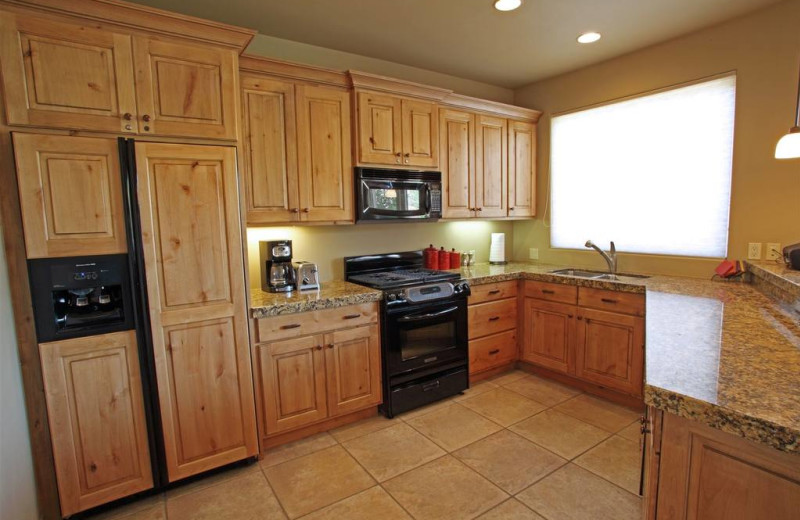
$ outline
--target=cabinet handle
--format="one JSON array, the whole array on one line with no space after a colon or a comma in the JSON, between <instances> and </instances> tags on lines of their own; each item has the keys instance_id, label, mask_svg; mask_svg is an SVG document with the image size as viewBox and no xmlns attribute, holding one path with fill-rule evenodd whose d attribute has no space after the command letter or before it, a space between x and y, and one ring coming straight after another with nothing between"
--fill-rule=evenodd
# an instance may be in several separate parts
<instances>
[{"instance_id":1,"label":"cabinet handle","mask_svg":"<svg viewBox=\"0 0 800 520\"><path fill-rule=\"evenodd\" d=\"M132 119L132 114L130 113L126 113L123 115L123 119L127 121L133 120Z\"/></svg>"},{"instance_id":2,"label":"cabinet handle","mask_svg":"<svg viewBox=\"0 0 800 520\"><path fill-rule=\"evenodd\" d=\"M281 329L284 330L292 329L301 327L301 324L289 324L281 326Z\"/></svg>"},{"instance_id":3,"label":"cabinet handle","mask_svg":"<svg viewBox=\"0 0 800 520\"><path fill-rule=\"evenodd\" d=\"M582 316L578 316L577 319L578 320L583 320L583 317Z\"/></svg>"},{"instance_id":4,"label":"cabinet handle","mask_svg":"<svg viewBox=\"0 0 800 520\"><path fill-rule=\"evenodd\" d=\"M410 153L406 153L403 155L407 158L410 157Z\"/></svg>"},{"instance_id":5,"label":"cabinet handle","mask_svg":"<svg viewBox=\"0 0 800 520\"><path fill-rule=\"evenodd\" d=\"M492 316L494 317L490 317L488 321L492 322L495 321L499 320L501 318L498 316Z\"/></svg>"},{"instance_id":6,"label":"cabinet handle","mask_svg":"<svg viewBox=\"0 0 800 520\"><path fill-rule=\"evenodd\" d=\"M302 209L303 213L309 213L310 211L310 209L308 208L304 208Z\"/></svg>"},{"instance_id":7,"label":"cabinet handle","mask_svg":"<svg viewBox=\"0 0 800 520\"><path fill-rule=\"evenodd\" d=\"M543 289L540 291L544 294L555 294L555 290Z\"/></svg>"},{"instance_id":8,"label":"cabinet handle","mask_svg":"<svg viewBox=\"0 0 800 520\"><path fill-rule=\"evenodd\" d=\"M482 212L482 208L480 207L479 207L475 209L477 210L475 211Z\"/></svg>"},{"instance_id":9,"label":"cabinet handle","mask_svg":"<svg viewBox=\"0 0 800 520\"><path fill-rule=\"evenodd\" d=\"M437 380L436 381L422 385L422 388L423 392L429 391L437 388L440 386L440 382L441 381Z\"/></svg>"},{"instance_id":10,"label":"cabinet handle","mask_svg":"<svg viewBox=\"0 0 800 520\"><path fill-rule=\"evenodd\" d=\"M591 319L590 318L586 318L586 323L591 323Z\"/></svg>"},{"instance_id":11,"label":"cabinet handle","mask_svg":"<svg viewBox=\"0 0 800 520\"><path fill-rule=\"evenodd\" d=\"M499 294L501 291L498 289L494 290L492 290L488 292L488 295L492 295Z\"/></svg>"},{"instance_id":12,"label":"cabinet handle","mask_svg":"<svg viewBox=\"0 0 800 520\"><path fill-rule=\"evenodd\" d=\"M601 298L601 301L605 303L615 304L618 303L618 300L607 298Z\"/></svg>"},{"instance_id":13,"label":"cabinet handle","mask_svg":"<svg viewBox=\"0 0 800 520\"><path fill-rule=\"evenodd\" d=\"M290 211L293 213L299 213L299 208L292 208Z\"/></svg>"},{"instance_id":14,"label":"cabinet handle","mask_svg":"<svg viewBox=\"0 0 800 520\"><path fill-rule=\"evenodd\" d=\"M142 116L142 120L145 122L148 122L152 119L151 118L148 114L145 114Z\"/></svg>"},{"instance_id":15,"label":"cabinet handle","mask_svg":"<svg viewBox=\"0 0 800 520\"><path fill-rule=\"evenodd\" d=\"M510 207L509 210L510 211L514 211L515 209L514 207Z\"/></svg>"},{"instance_id":16,"label":"cabinet handle","mask_svg":"<svg viewBox=\"0 0 800 520\"><path fill-rule=\"evenodd\" d=\"M652 432L648 429L646 424L642 424L640 428L640 431L642 435L644 435Z\"/></svg>"},{"instance_id":17,"label":"cabinet handle","mask_svg":"<svg viewBox=\"0 0 800 520\"><path fill-rule=\"evenodd\" d=\"M332 349L336 346L332 343L328 344L325 346L329 349Z\"/></svg>"},{"instance_id":18,"label":"cabinet handle","mask_svg":"<svg viewBox=\"0 0 800 520\"><path fill-rule=\"evenodd\" d=\"M346 315L342 318L348 320L350 319L354 319L359 317L362 315L359 313L355 313L357 314L352 314Z\"/></svg>"},{"instance_id":19,"label":"cabinet handle","mask_svg":"<svg viewBox=\"0 0 800 520\"><path fill-rule=\"evenodd\" d=\"M568 316L567 314L568 318L573 318L573 314L568 314Z\"/></svg>"},{"instance_id":20,"label":"cabinet handle","mask_svg":"<svg viewBox=\"0 0 800 520\"><path fill-rule=\"evenodd\" d=\"M320 345L318 345L314 347L318 351L323 349L324 348Z\"/></svg>"},{"instance_id":21,"label":"cabinet handle","mask_svg":"<svg viewBox=\"0 0 800 520\"><path fill-rule=\"evenodd\" d=\"M495 349L488 352L489 355L494 355L499 353L500 351L500 349Z\"/></svg>"}]
</instances>

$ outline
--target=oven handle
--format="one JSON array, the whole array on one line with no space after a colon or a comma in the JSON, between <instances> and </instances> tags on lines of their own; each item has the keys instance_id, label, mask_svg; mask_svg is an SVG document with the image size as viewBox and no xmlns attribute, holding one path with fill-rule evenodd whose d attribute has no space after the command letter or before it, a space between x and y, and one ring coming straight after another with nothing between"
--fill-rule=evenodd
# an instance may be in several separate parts
<instances>
[{"instance_id":1,"label":"oven handle","mask_svg":"<svg viewBox=\"0 0 800 520\"><path fill-rule=\"evenodd\" d=\"M398 318L397 322L415 322L435 318L449 314L458 310L458 306L454 306L437 312L420 315L411 315Z\"/></svg>"}]
</instances>

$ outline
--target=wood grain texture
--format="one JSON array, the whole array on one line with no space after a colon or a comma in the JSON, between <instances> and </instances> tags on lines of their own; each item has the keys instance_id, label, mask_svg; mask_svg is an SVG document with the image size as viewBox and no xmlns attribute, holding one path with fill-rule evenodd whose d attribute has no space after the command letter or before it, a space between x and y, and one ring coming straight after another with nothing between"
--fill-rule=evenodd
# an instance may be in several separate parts
<instances>
[{"instance_id":1,"label":"wood grain texture","mask_svg":"<svg viewBox=\"0 0 800 520\"><path fill-rule=\"evenodd\" d=\"M359 163L370 164L402 165L402 143L403 123L401 113L401 99L395 96L383 95L372 92L357 92L357 98L358 144L359 148L358 155Z\"/></svg>"},{"instance_id":2,"label":"wood grain texture","mask_svg":"<svg viewBox=\"0 0 800 520\"><path fill-rule=\"evenodd\" d=\"M532 298L525 298L523 332L524 336L521 359L565 374L574 372L575 316L576 312L575 306L565 304L539 300Z\"/></svg>"},{"instance_id":3,"label":"wood grain texture","mask_svg":"<svg viewBox=\"0 0 800 520\"><path fill-rule=\"evenodd\" d=\"M468 218L474 216L475 194L475 116L468 112L445 109L439 111L439 130L441 159L440 163L442 174L442 215L444 219L455 218Z\"/></svg>"},{"instance_id":4,"label":"wood grain texture","mask_svg":"<svg viewBox=\"0 0 800 520\"><path fill-rule=\"evenodd\" d=\"M261 56L242 54L239 60L239 69L244 73L252 73L258 75L266 74L275 78L294 80L319 85L326 85L344 88L349 88L351 84L346 73L329 69L302 64L289 62Z\"/></svg>"},{"instance_id":5,"label":"wood grain texture","mask_svg":"<svg viewBox=\"0 0 800 520\"><path fill-rule=\"evenodd\" d=\"M460 110L485 113L492 116L502 117L536 123L540 117L542 113L536 110L478 98L452 93L443 98L440 103L444 107L450 107Z\"/></svg>"},{"instance_id":6,"label":"wood grain texture","mask_svg":"<svg viewBox=\"0 0 800 520\"><path fill-rule=\"evenodd\" d=\"M580 287L578 293L578 302L580 306L609 311L641 316L645 316L645 298L644 294L625 293L587 287Z\"/></svg>"},{"instance_id":7,"label":"wood grain texture","mask_svg":"<svg viewBox=\"0 0 800 520\"><path fill-rule=\"evenodd\" d=\"M438 107L433 103L404 99L401 103L401 119L402 141L403 165L431 169L439 168Z\"/></svg>"},{"instance_id":8,"label":"wood grain texture","mask_svg":"<svg viewBox=\"0 0 800 520\"><path fill-rule=\"evenodd\" d=\"M513 217L532 217L536 215L536 166L537 126L532 123L517 121L508 121L508 155L509 159L508 168L508 216Z\"/></svg>"},{"instance_id":9,"label":"wood grain texture","mask_svg":"<svg viewBox=\"0 0 800 520\"><path fill-rule=\"evenodd\" d=\"M493 301L477 304L468 305L469 340L511 329L516 328L517 324L517 298L508 298L503 300Z\"/></svg>"},{"instance_id":10,"label":"wood grain texture","mask_svg":"<svg viewBox=\"0 0 800 520\"><path fill-rule=\"evenodd\" d=\"M36 258L125 253L127 248L117 143L112 139L15 133L13 137L19 192L28 258Z\"/></svg>"},{"instance_id":11,"label":"wood grain texture","mask_svg":"<svg viewBox=\"0 0 800 520\"><path fill-rule=\"evenodd\" d=\"M499 366L503 366L518 360L517 329L510 330L475 339L469 341L469 370L471 375L485 371Z\"/></svg>"},{"instance_id":12,"label":"wood grain texture","mask_svg":"<svg viewBox=\"0 0 800 520\"><path fill-rule=\"evenodd\" d=\"M356 305L349 305L337 308L314 311L270 317L256 320L257 336L254 337L254 341L267 342L306 335L322 333L343 328L360 326L372 323L377 323L379 310L376 302Z\"/></svg>"},{"instance_id":13,"label":"wood grain texture","mask_svg":"<svg viewBox=\"0 0 800 520\"><path fill-rule=\"evenodd\" d=\"M41 344L40 348L49 419L51 428L62 515L67 516L148 489L153 486L135 331L127 331Z\"/></svg>"},{"instance_id":14,"label":"wood grain texture","mask_svg":"<svg viewBox=\"0 0 800 520\"><path fill-rule=\"evenodd\" d=\"M578 287L564 284L543 282L528 280L524 282L524 295L528 298L534 298L563 303L572 304L577 303L578 295Z\"/></svg>"},{"instance_id":15,"label":"wood grain texture","mask_svg":"<svg viewBox=\"0 0 800 520\"><path fill-rule=\"evenodd\" d=\"M143 247L146 266L151 325L169 479L173 481L254 455L258 451L247 325L239 206L235 164L235 149L228 147L161 144L138 142L136 146Z\"/></svg>"},{"instance_id":16,"label":"wood grain texture","mask_svg":"<svg viewBox=\"0 0 800 520\"><path fill-rule=\"evenodd\" d=\"M450 90L379 75L375 74L352 70L347 70L348 74L353 86L357 90L363 89L403 96L418 98L435 101L439 101L453 92Z\"/></svg>"},{"instance_id":17,"label":"wood grain texture","mask_svg":"<svg viewBox=\"0 0 800 520\"><path fill-rule=\"evenodd\" d=\"M477 216L482 218L499 217L507 217L508 193L507 120L478 114L476 118L476 178L475 185Z\"/></svg>"},{"instance_id":18,"label":"wood grain texture","mask_svg":"<svg viewBox=\"0 0 800 520\"><path fill-rule=\"evenodd\" d=\"M501 300L507 298L516 297L518 293L518 281L514 281L502 282L478 285L471 286L471 293L468 300L469 305L472 305L489 301Z\"/></svg>"},{"instance_id":19,"label":"wood grain texture","mask_svg":"<svg viewBox=\"0 0 800 520\"><path fill-rule=\"evenodd\" d=\"M330 416L342 415L379 404L382 400L381 373L381 354L379 324L371 325L332 332L325 335L325 362L327 381L328 412Z\"/></svg>"}]
</instances>

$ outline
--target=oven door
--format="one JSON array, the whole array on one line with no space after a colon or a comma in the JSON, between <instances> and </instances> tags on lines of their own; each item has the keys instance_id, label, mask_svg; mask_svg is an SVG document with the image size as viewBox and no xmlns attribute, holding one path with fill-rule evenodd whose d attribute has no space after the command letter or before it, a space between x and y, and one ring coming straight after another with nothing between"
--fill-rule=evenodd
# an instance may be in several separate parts
<instances>
[{"instance_id":1,"label":"oven door","mask_svg":"<svg viewBox=\"0 0 800 520\"><path fill-rule=\"evenodd\" d=\"M431 197L428 182L420 180L409 180L366 178L360 178L359 183L359 209L358 220L418 219L430 219Z\"/></svg>"},{"instance_id":2,"label":"oven door","mask_svg":"<svg viewBox=\"0 0 800 520\"><path fill-rule=\"evenodd\" d=\"M468 340L467 335L467 306L465 297L452 300L411 306L400 309L389 309L386 313L386 325L384 329L384 354L386 358L387 375L393 377L419 369L442 365L458 361L467 361Z\"/></svg>"}]
</instances>

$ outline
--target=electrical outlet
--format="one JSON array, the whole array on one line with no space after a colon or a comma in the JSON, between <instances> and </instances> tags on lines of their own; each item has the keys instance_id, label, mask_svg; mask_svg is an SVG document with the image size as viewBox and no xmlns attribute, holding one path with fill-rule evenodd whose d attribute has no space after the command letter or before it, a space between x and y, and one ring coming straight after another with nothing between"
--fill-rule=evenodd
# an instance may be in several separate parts
<instances>
[{"instance_id":1,"label":"electrical outlet","mask_svg":"<svg viewBox=\"0 0 800 520\"><path fill-rule=\"evenodd\" d=\"M761 260L761 249L762 243L748 243L748 260Z\"/></svg>"},{"instance_id":2,"label":"electrical outlet","mask_svg":"<svg viewBox=\"0 0 800 520\"><path fill-rule=\"evenodd\" d=\"M767 243L766 245L765 260L776 260L782 257L781 247L781 243Z\"/></svg>"},{"instance_id":3,"label":"electrical outlet","mask_svg":"<svg viewBox=\"0 0 800 520\"><path fill-rule=\"evenodd\" d=\"M538 248L530 248L529 251L529 259L536 260L540 259L539 258L539 253Z\"/></svg>"}]
</instances>

